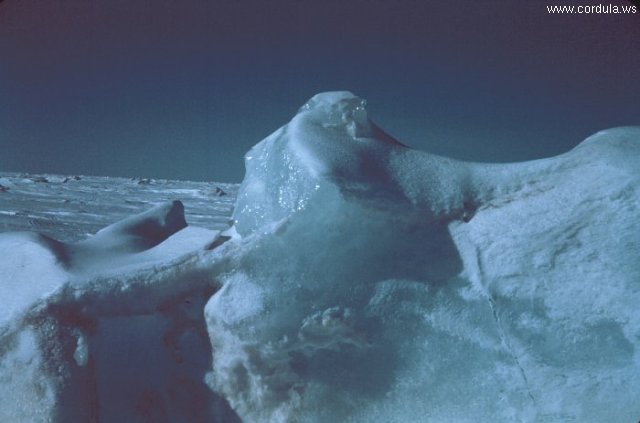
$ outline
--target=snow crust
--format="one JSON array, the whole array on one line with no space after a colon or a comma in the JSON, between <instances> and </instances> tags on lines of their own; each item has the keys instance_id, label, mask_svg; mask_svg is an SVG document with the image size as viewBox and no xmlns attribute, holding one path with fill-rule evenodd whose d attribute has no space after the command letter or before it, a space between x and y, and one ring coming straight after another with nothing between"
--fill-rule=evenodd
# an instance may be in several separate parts
<instances>
[{"instance_id":1,"label":"snow crust","mask_svg":"<svg viewBox=\"0 0 640 423\"><path fill-rule=\"evenodd\" d=\"M564 155L531 162L499 165L461 162L413 150L390 137L368 119L365 102L347 91L314 95L290 122L251 149L246 156L247 173L238 193L232 230L222 234L185 226L180 203L170 203L105 229L86 241L67 245L38 235L6 234L0 237L1 300L12 305L0 314L0 421L98 421L397 422L478 422L637 421L640 416L640 316L636 311L640 298L640 128L619 128L598 132Z\"/></svg>"}]
</instances>

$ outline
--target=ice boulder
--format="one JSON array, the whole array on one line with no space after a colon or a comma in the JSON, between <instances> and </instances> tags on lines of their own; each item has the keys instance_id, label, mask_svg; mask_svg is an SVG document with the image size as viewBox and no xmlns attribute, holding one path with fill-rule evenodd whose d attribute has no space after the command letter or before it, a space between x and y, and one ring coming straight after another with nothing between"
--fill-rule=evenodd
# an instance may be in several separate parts
<instances>
[{"instance_id":1,"label":"ice boulder","mask_svg":"<svg viewBox=\"0 0 640 423\"><path fill-rule=\"evenodd\" d=\"M640 297L640 128L620 128L600 132L562 156L517 164L482 164L461 162L409 149L380 130L368 119L364 101L348 92L316 94L288 124L254 147L246 156L247 172L239 192L234 218L241 239L229 273L221 276L223 286L206 305L205 314L214 354L208 384L227 399L244 421L387 421L391 422L494 421L634 421L640 418L640 315L635 311Z\"/></svg>"}]
</instances>

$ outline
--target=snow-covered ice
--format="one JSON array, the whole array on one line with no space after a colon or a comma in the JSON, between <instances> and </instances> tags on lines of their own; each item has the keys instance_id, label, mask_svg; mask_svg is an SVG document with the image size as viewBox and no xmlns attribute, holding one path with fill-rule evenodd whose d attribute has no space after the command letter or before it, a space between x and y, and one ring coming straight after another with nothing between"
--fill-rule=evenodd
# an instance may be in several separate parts
<instances>
[{"instance_id":1,"label":"snow-covered ice","mask_svg":"<svg viewBox=\"0 0 640 423\"><path fill-rule=\"evenodd\" d=\"M246 176L237 194L233 228L223 233L186 225L181 203L169 202L115 224L82 241L62 242L38 234L12 233L0 234L0 297L7 306L0 314L0 421L124 421L371 422L478 422L637 421L640 417L640 315L635 311L640 297L640 128L616 128L597 133L563 155L531 162L508 164L466 163L409 149L369 121L364 101L347 91L317 94L288 123L246 153Z\"/></svg>"}]
</instances>

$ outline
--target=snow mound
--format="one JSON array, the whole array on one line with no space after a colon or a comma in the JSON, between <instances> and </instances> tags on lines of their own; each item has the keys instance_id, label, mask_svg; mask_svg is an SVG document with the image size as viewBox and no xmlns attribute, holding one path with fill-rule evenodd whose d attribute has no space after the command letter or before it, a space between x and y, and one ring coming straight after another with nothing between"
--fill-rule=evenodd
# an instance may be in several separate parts
<instances>
[{"instance_id":1,"label":"snow mound","mask_svg":"<svg viewBox=\"0 0 640 423\"><path fill-rule=\"evenodd\" d=\"M67 245L39 235L7 234L1 236L0 293L8 307L0 317L0 421L76 421L371 422L475 422L638 421L640 407L640 289L640 128L619 128L598 132L564 155L530 162L507 164L466 163L413 150L390 137L368 119L365 101L346 91L317 94L285 125L246 153L246 176L239 190L231 230L223 234L185 226L181 204L170 203L109 227L85 241Z\"/></svg>"}]
</instances>

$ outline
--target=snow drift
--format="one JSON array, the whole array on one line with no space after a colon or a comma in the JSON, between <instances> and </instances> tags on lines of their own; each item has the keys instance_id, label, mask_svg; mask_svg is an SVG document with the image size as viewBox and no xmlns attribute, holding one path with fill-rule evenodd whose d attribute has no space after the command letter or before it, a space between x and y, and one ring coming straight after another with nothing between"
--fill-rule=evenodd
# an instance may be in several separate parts
<instances>
[{"instance_id":1,"label":"snow drift","mask_svg":"<svg viewBox=\"0 0 640 423\"><path fill-rule=\"evenodd\" d=\"M315 95L286 126L256 145L246 156L247 173L238 193L232 230L223 235L186 226L179 203L171 203L105 230L89 240L70 245L32 235L5 234L0 237L2 300L11 306L2 315L0 337L0 419L4 421L353 421L474 421L636 421L640 415L640 315L634 311L640 300L640 128L603 130L562 156L518 164L470 164L411 150L369 122L364 101L346 91Z\"/></svg>"}]
</instances>

